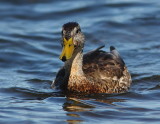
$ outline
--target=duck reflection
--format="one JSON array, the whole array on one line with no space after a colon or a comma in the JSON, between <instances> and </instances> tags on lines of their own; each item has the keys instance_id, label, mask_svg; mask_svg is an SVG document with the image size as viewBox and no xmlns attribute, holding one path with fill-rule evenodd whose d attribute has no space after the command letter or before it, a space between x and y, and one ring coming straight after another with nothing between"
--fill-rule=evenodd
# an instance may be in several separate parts
<instances>
[{"instance_id":1,"label":"duck reflection","mask_svg":"<svg viewBox=\"0 0 160 124\"><path fill-rule=\"evenodd\" d=\"M86 113L88 117L89 116L93 116L94 118L98 116L100 116L94 112L94 114L92 111L98 110L102 109L103 111L105 108L106 112L108 108L108 111L115 109L119 111L118 108L122 106L120 106L115 103L121 102L125 102L125 99L114 98L112 94L112 98L111 95L97 95L93 94L89 96L83 95L73 95L73 94L66 97L66 101L63 105L63 110L68 112L65 114L72 119L65 120L70 124L75 124L83 122L84 119L83 116L85 117Z\"/></svg>"},{"instance_id":2,"label":"duck reflection","mask_svg":"<svg viewBox=\"0 0 160 124\"><path fill-rule=\"evenodd\" d=\"M100 99L84 98L80 98L82 99L76 98L67 98L67 100L65 104L64 102L63 108L65 111L72 112L88 111L92 111L95 108L110 108L114 109L115 107L119 107L119 105L116 105L116 102L125 102L125 99L118 99L116 98L112 99L114 98L104 99Z\"/></svg>"}]
</instances>

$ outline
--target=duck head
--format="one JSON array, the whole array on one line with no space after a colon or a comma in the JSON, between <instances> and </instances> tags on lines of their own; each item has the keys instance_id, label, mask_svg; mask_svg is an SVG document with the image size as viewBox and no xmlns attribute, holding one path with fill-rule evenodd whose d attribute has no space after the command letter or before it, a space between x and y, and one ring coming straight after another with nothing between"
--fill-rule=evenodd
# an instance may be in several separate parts
<instances>
[{"instance_id":1,"label":"duck head","mask_svg":"<svg viewBox=\"0 0 160 124\"><path fill-rule=\"evenodd\" d=\"M74 52L78 49L82 50L83 48L85 39L83 33L82 34L81 29L78 23L76 22L70 22L65 24L64 24L62 28L62 48L63 46L62 52L59 58L64 62L72 58Z\"/></svg>"}]
</instances>

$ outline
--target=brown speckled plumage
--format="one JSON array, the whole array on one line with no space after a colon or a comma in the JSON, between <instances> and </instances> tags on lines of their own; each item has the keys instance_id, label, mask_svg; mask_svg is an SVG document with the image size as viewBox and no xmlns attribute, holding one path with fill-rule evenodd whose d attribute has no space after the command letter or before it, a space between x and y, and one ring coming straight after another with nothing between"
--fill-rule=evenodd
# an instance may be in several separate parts
<instances>
[{"instance_id":1,"label":"brown speckled plumage","mask_svg":"<svg viewBox=\"0 0 160 124\"><path fill-rule=\"evenodd\" d=\"M71 92L75 92L94 93L122 93L128 91L129 88L131 83L131 77L124 62L115 48L111 46L110 48L110 52L106 52L100 49L103 47L98 48L95 50L83 55L82 48L83 50L84 41L73 40L76 45L73 55L70 59L65 62L65 64L59 71L54 82L52 83L52 87L60 89ZM63 30L67 30L67 26L71 30L76 30L75 28L80 25L74 24L74 22L72 23L68 23L63 26ZM78 36L79 35L79 37L83 36L83 34L76 34L77 38L74 39L78 39ZM73 37L75 36L70 35L70 36L67 35L67 37ZM72 33L70 34L74 34L72 31ZM68 33L70 32L65 31Z\"/></svg>"}]
</instances>

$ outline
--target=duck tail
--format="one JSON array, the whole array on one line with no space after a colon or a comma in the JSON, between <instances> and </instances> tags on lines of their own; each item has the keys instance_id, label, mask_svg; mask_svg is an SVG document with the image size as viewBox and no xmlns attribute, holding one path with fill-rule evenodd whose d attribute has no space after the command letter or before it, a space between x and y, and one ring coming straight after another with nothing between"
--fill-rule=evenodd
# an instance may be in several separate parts
<instances>
[{"instance_id":1,"label":"duck tail","mask_svg":"<svg viewBox=\"0 0 160 124\"><path fill-rule=\"evenodd\" d=\"M121 57L119 53L114 46L110 46L110 51L117 59L121 64L125 65L125 63Z\"/></svg>"},{"instance_id":2,"label":"duck tail","mask_svg":"<svg viewBox=\"0 0 160 124\"><path fill-rule=\"evenodd\" d=\"M96 51L101 49L105 47L105 45L103 45L101 46L94 50Z\"/></svg>"}]
</instances>

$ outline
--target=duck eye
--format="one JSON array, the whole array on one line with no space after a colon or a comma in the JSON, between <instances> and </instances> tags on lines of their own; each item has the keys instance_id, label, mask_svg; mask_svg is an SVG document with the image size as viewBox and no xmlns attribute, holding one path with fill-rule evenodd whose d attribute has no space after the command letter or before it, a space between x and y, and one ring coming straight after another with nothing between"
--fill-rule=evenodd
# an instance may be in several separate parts
<instances>
[{"instance_id":1,"label":"duck eye","mask_svg":"<svg viewBox=\"0 0 160 124\"><path fill-rule=\"evenodd\" d=\"M80 29L77 29L76 33L79 33L80 31Z\"/></svg>"}]
</instances>

